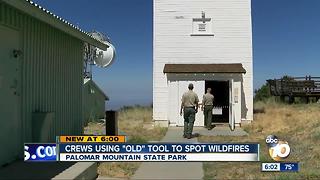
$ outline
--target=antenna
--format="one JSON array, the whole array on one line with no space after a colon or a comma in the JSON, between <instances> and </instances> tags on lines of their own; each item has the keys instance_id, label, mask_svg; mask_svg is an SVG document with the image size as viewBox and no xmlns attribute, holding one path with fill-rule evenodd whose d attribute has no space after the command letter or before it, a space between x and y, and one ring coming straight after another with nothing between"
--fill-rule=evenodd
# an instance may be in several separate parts
<instances>
[{"instance_id":1,"label":"antenna","mask_svg":"<svg viewBox=\"0 0 320 180\"><path fill-rule=\"evenodd\" d=\"M92 79L92 67L91 67L94 63L95 51L97 49L93 46L87 43L84 43L84 64L83 68L84 66L83 73L83 78L87 78Z\"/></svg>"},{"instance_id":2,"label":"antenna","mask_svg":"<svg viewBox=\"0 0 320 180\"><path fill-rule=\"evenodd\" d=\"M107 50L104 51L98 48L96 48L96 52L94 60L95 65L99 66L100 67L106 67L110 65L111 65L115 58L115 49L113 45L111 43L109 38L101 33L96 31L95 31L91 33L92 36L97 39L103 42L109 46Z\"/></svg>"}]
</instances>

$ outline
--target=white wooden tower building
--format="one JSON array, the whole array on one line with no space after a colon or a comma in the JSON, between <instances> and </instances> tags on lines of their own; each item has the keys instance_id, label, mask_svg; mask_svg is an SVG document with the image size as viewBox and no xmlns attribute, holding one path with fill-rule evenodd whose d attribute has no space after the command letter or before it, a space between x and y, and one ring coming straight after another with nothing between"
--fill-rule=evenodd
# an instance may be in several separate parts
<instances>
[{"instance_id":1,"label":"white wooden tower building","mask_svg":"<svg viewBox=\"0 0 320 180\"><path fill-rule=\"evenodd\" d=\"M154 26L153 49L153 118L156 124L163 126L171 125L176 126L183 126L183 118L179 114L182 94L187 90L188 83L194 83L194 90L198 95L201 101L206 88L211 87L215 96L214 113L214 123L221 123L230 124L231 129L245 121L249 121L253 120L253 116L252 41L251 8L251 0L154 0L154 15L153 22ZM195 126L204 126L204 121L203 113L199 111L196 116Z\"/></svg>"}]
</instances>

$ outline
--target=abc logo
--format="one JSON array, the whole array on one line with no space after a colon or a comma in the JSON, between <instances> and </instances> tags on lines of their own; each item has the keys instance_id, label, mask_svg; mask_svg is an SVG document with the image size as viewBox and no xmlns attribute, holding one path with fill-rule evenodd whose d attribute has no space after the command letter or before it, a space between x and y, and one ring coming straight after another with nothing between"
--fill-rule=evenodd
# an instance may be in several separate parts
<instances>
[{"instance_id":1,"label":"abc logo","mask_svg":"<svg viewBox=\"0 0 320 180\"><path fill-rule=\"evenodd\" d=\"M269 148L269 154L273 160L274 159L275 161L279 161L288 157L290 153L290 147L286 141L280 140L274 135L269 135L266 139L266 143Z\"/></svg>"},{"instance_id":2,"label":"abc logo","mask_svg":"<svg viewBox=\"0 0 320 180\"><path fill-rule=\"evenodd\" d=\"M273 147L277 145L278 144L278 140L277 136L273 135L269 135L268 137L267 135L266 141L266 145L267 143L268 147Z\"/></svg>"}]
</instances>

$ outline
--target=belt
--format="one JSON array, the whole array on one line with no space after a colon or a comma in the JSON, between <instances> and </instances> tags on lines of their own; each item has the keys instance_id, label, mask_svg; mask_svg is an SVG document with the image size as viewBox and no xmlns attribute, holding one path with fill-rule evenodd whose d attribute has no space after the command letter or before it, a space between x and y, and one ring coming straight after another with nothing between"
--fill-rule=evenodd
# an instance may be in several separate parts
<instances>
[{"instance_id":1,"label":"belt","mask_svg":"<svg viewBox=\"0 0 320 180\"><path fill-rule=\"evenodd\" d=\"M214 106L212 105L204 105L207 106Z\"/></svg>"},{"instance_id":2,"label":"belt","mask_svg":"<svg viewBox=\"0 0 320 180\"><path fill-rule=\"evenodd\" d=\"M195 108L195 106L190 106L192 107L184 107L187 108Z\"/></svg>"}]
</instances>

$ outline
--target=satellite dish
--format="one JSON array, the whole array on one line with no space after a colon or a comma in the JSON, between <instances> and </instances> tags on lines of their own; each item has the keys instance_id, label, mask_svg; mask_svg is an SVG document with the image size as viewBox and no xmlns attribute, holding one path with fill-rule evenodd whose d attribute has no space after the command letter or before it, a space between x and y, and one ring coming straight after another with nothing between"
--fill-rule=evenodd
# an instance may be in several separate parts
<instances>
[{"instance_id":1,"label":"satellite dish","mask_svg":"<svg viewBox=\"0 0 320 180\"><path fill-rule=\"evenodd\" d=\"M115 58L115 50L114 46L110 43L106 41L104 42L109 46L106 51L104 51L98 48L96 50L96 57L94 58L94 62L97 66L101 67L105 67L110 66L113 62Z\"/></svg>"},{"instance_id":2,"label":"satellite dish","mask_svg":"<svg viewBox=\"0 0 320 180\"><path fill-rule=\"evenodd\" d=\"M115 47L111 44L110 39L101 33L96 31L91 33L91 35L95 38L103 42L109 46L105 51L98 48L96 48L95 53L94 64L100 67L106 67L112 64L115 58Z\"/></svg>"}]
</instances>

